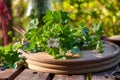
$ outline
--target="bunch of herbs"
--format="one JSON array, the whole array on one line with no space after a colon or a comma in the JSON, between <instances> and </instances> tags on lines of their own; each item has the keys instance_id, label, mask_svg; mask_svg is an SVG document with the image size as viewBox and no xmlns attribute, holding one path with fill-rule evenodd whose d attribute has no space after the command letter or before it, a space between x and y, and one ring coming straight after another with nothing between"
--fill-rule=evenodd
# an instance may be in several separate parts
<instances>
[{"instance_id":1,"label":"bunch of herbs","mask_svg":"<svg viewBox=\"0 0 120 80\"><path fill-rule=\"evenodd\" d=\"M41 51L42 52L46 52L54 57L54 58L59 59L66 59L66 53L70 52L71 53L74 55L75 54L82 54L81 51L83 49L94 49L94 47L97 51L102 52L102 40L101 42L100 38L103 34L103 28L101 24L95 23L93 25L93 32L90 32L90 30L86 25L81 22L78 22L78 26L76 26L72 25L72 22L70 18L68 13L61 10L53 12L49 10L47 10L46 14L43 18L44 25L42 26L37 25L39 24L39 23L38 19L35 19L31 20L28 26L27 33L25 35L26 39L29 41L29 45L28 45L22 48L26 51L35 52Z\"/></svg>"}]
</instances>

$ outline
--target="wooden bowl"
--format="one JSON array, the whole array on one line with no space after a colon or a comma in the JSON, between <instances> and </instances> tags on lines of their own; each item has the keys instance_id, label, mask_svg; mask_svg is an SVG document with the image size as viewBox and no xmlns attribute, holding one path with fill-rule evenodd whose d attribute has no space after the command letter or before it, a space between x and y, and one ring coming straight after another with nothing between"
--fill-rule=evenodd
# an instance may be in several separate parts
<instances>
[{"instance_id":1,"label":"wooden bowl","mask_svg":"<svg viewBox=\"0 0 120 80\"><path fill-rule=\"evenodd\" d=\"M120 45L120 35L114 35L114 36L106 38L106 40L114 43L118 45L119 47Z\"/></svg>"},{"instance_id":2,"label":"wooden bowl","mask_svg":"<svg viewBox=\"0 0 120 80\"><path fill-rule=\"evenodd\" d=\"M52 59L54 58L46 53L42 52L32 54L30 53L24 52L23 50L19 50L26 59L25 61L28 63L28 68L30 68L30 69L42 72L45 72L59 74L79 74L95 72L103 71L111 68L117 65L120 61L120 49L117 45L110 42L105 42L105 44L103 46L104 52L102 53L98 53L92 50L83 50L82 52L83 54L81 58L70 59L64 60Z\"/></svg>"}]
</instances>

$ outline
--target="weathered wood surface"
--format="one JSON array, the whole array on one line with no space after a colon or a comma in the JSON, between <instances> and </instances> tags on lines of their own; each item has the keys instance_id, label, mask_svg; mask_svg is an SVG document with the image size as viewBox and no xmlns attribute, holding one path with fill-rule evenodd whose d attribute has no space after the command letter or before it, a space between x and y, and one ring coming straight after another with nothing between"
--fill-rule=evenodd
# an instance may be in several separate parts
<instances>
[{"instance_id":1,"label":"weathered wood surface","mask_svg":"<svg viewBox=\"0 0 120 80\"><path fill-rule=\"evenodd\" d=\"M88 79L87 76L83 75L71 75L73 76L65 75L54 75L56 76L52 79L54 80L90 80L90 78ZM111 77L99 76L93 75L91 78L91 80L116 80L116 79Z\"/></svg>"},{"instance_id":2,"label":"weathered wood surface","mask_svg":"<svg viewBox=\"0 0 120 80\"><path fill-rule=\"evenodd\" d=\"M8 77L16 70L14 69L6 69L8 70L0 71L0 80L4 80L9 78Z\"/></svg>"},{"instance_id":3,"label":"weathered wood surface","mask_svg":"<svg viewBox=\"0 0 120 80\"><path fill-rule=\"evenodd\" d=\"M54 80L85 80L85 76L83 75L55 75L53 79Z\"/></svg>"},{"instance_id":4,"label":"weathered wood surface","mask_svg":"<svg viewBox=\"0 0 120 80\"><path fill-rule=\"evenodd\" d=\"M96 75L92 76L92 80L117 80L115 78L102 76L94 76Z\"/></svg>"},{"instance_id":5,"label":"weathered wood surface","mask_svg":"<svg viewBox=\"0 0 120 80\"><path fill-rule=\"evenodd\" d=\"M113 78L111 75L112 72L115 71L119 70L119 67L118 66L109 70L107 70L103 72L95 73L91 74L91 76L87 76L86 74L76 75L57 75L56 73L56 75L48 73L37 72L32 70L23 68L15 69L7 69L4 71L0 71L0 80L117 80L118 79ZM88 77L91 77L91 79L90 78L88 79Z\"/></svg>"},{"instance_id":6,"label":"weathered wood surface","mask_svg":"<svg viewBox=\"0 0 120 80\"><path fill-rule=\"evenodd\" d=\"M0 80L12 80L22 72L25 68L23 67L18 68L20 69L12 69L0 70Z\"/></svg>"},{"instance_id":7,"label":"weathered wood surface","mask_svg":"<svg viewBox=\"0 0 120 80\"><path fill-rule=\"evenodd\" d=\"M47 80L47 79L49 75L49 73L46 73L36 72L29 69L25 69L22 73L17 76L14 80Z\"/></svg>"}]
</instances>

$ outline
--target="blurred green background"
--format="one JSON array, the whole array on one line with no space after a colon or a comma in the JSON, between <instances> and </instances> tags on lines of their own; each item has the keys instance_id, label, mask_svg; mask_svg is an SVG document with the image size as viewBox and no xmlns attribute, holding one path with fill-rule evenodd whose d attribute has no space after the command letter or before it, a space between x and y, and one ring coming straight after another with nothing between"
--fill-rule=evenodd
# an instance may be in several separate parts
<instances>
[{"instance_id":1,"label":"blurred green background","mask_svg":"<svg viewBox=\"0 0 120 80\"><path fill-rule=\"evenodd\" d=\"M13 28L14 26L19 28L23 28L21 29L26 30L27 25L30 20L36 17L40 19L39 20L41 23L42 26L42 16L44 16L46 10L49 9L54 10L52 11L60 10L64 10L68 12L69 12L71 18L74 23L75 26L76 24L76 22L81 21L85 23L86 25L91 26L93 22L97 21L98 22L103 24L105 32L104 36L111 36L115 35L120 34L120 0L9 0L12 1L8 4L7 4L8 6L11 5L10 10L11 10L12 18L12 25L8 27L10 27ZM13 30L10 30L12 35L11 38L15 41L20 40L22 36L17 32ZM0 38L0 45L2 45L3 41L3 36L1 35ZM0 30L0 33L2 34L2 30Z\"/></svg>"}]
</instances>

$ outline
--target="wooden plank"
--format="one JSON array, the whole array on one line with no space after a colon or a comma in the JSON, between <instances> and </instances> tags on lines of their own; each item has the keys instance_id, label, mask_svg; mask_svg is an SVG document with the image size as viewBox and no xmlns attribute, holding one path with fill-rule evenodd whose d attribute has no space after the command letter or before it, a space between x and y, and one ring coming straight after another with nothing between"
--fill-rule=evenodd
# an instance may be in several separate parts
<instances>
[{"instance_id":1,"label":"wooden plank","mask_svg":"<svg viewBox=\"0 0 120 80\"><path fill-rule=\"evenodd\" d=\"M86 74L85 76L85 80L116 80L116 79L110 76L108 77L109 76L100 75L90 74Z\"/></svg>"},{"instance_id":2,"label":"wooden plank","mask_svg":"<svg viewBox=\"0 0 120 80\"><path fill-rule=\"evenodd\" d=\"M29 69L25 69L22 73L17 76L14 80L50 80L50 74L48 73L37 72Z\"/></svg>"},{"instance_id":3,"label":"wooden plank","mask_svg":"<svg viewBox=\"0 0 120 80\"><path fill-rule=\"evenodd\" d=\"M85 80L85 76L83 75L55 75L53 79L54 80Z\"/></svg>"},{"instance_id":4,"label":"wooden plank","mask_svg":"<svg viewBox=\"0 0 120 80\"><path fill-rule=\"evenodd\" d=\"M74 75L70 76L66 75L54 75L56 76L52 79L55 80L117 80L115 78L102 76L96 76L94 75L90 78L92 79L85 77L87 76L81 75Z\"/></svg>"},{"instance_id":5,"label":"wooden plank","mask_svg":"<svg viewBox=\"0 0 120 80\"><path fill-rule=\"evenodd\" d=\"M17 69L7 78L10 80L12 80L22 72L25 68L26 67L21 67Z\"/></svg>"},{"instance_id":6,"label":"wooden plank","mask_svg":"<svg viewBox=\"0 0 120 80\"><path fill-rule=\"evenodd\" d=\"M119 66L116 66L108 70L102 72L96 73L95 72L92 76L92 80L116 80L116 78L112 77L112 73L115 71L116 71L120 70Z\"/></svg>"},{"instance_id":7,"label":"wooden plank","mask_svg":"<svg viewBox=\"0 0 120 80\"><path fill-rule=\"evenodd\" d=\"M96 75L92 76L92 80L117 80L115 78L102 76L94 76Z\"/></svg>"},{"instance_id":8,"label":"wooden plank","mask_svg":"<svg viewBox=\"0 0 120 80\"><path fill-rule=\"evenodd\" d=\"M0 70L0 80L13 80L18 74L19 76L19 72L20 74L24 69L24 67L20 67L19 69L12 69Z\"/></svg>"},{"instance_id":9,"label":"wooden plank","mask_svg":"<svg viewBox=\"0 0 120 80\"><path fill-rule=\"evenodd\" d=\"M7 69L3 71L0 71L0 80L4 80L8 79L9 76L15 71L17 70L15 69Z\"/></svg>"},{"instance_id":10,"label":"wooden plank","mask_svg":"<svg viewBox=\"0 0 120 80\"><path fill-rule=\"evenodd\" d=\"M119 66L115 66L117 67L114 67L111 69L101 72L98 73L94 73L90 76L92 77L86 75L86 73L83 77L83 75L74 75L70 76L66 75L55 75L54 80L116 80L117 79L113 78L111 74L112 74L112 72L120 70ZM88 77L89 77L89 78L88 79ZM92 79L90 79L90 78L91 78Z\"/></svg>"}]
</instances>

